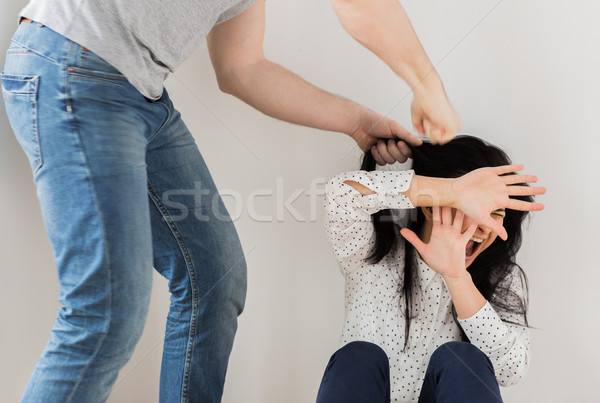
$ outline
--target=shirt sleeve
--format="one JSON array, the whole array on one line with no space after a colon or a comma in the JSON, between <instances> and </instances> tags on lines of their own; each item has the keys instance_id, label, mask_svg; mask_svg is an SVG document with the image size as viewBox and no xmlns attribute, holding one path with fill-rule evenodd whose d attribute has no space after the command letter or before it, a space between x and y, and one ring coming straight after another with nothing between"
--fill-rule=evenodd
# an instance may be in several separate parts
<instances>
[{"instance_id":1,"label":"shirt sleeve","mask_svg":"<svg viewBox=\"0 0 600 403\"><path fill-rule=\"evenodd\" d=\"M255 3L255 0L243 0L238 3L227 10L220 15L215 25L217 25L230 19L236 16L248 8Z\"/></svg>"},{"instance_id":2,"label":"shirt sleeve","mask_svg":"<svg viewBox=\"0 0 600 403\"><path fill-rule=\"evenodd\" d=\"M360 266L369 253L374 241L374 233L370 215L384 209L409 209L414 207L408 198L400 192L408 191L414 173L413 169L407 171L356 171L341 173L327 182L325 188L326 233L340 265L341 270L345 273ZM343 182L349 180L358 182L376 193L368 195L363 195L351 186Z\"/></svg>"},{"instance_id":3,"label":"shirt sleeve","mask_svg":"<svg viewBox=\"0 0 600 403\"><path fill-rule=\"evenodd\" d=\"M488 301L475 315L466 319L458 319L459 323L472 344L476 346L488 356L493 364L498 383L502 386L510 386L519 382L526 373L530 362L530 329L524 325L524 316L502 310L496 311ZM510 286L509 290L519 296L523 296L523 287L519 276L509 276Z\"/></svg>"}]
</instances>

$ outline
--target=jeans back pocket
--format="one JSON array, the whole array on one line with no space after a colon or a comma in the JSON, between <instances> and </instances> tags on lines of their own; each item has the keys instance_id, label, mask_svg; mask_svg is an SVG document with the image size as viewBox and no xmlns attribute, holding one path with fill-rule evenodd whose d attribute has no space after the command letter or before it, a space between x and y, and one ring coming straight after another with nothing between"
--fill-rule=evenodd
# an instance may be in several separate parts
<instances>
[{"instance_id":1,"label":"jeans back pocket","mask_svg":"<svg viewBox=\"0 0 600 403\"><path fill-rule=\"evenodd\" d=\"M12 128L18 141L28 158L34 175L43 164L38 130L38 104L37 102L40 76L16 75L6 74L2 71L1 75L2 85L2 92L9 121Z\"/></svg>"}]
</instances>

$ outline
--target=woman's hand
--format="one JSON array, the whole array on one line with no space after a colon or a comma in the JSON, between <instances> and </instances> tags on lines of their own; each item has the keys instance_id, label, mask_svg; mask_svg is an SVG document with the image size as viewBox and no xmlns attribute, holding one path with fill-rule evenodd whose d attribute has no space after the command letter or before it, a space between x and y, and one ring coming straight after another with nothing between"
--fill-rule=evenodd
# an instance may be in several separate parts
<instances>
[{"instance_id":1,"label":"woman's hand","mask_svg":"<svg viewBox=\"0 0 600 403\"><path fill-rule=\"evenodd\" d=\"M458 279L467 274L465 259L465 253L466 245L477 229L477 223L472 223L465 232L461 233L464 217L464 213L458 209L452 218L452 208L448 207L433 207L433 221L431 234L428 244L423 243L414 232L407 228L403 228L401 231L402 236L414 246L428 266L446 278Z\"/></svg>"},{"instance_id":2,"label":"woman's hand","mask_svg":"<svg viewBox=\"0 0 600 403\"><path fill-rule=\"evenodd\" d=\"M543 204L523 201L509 198L509 196L527 196L544 194L547 190L543 187L534 187L514 185L521 183L537 183L537 177L533 175L515 175L499 176L508 173L523 170L523 165L507 165L497 167L487 167L474 170L454 180L450 188L453 202L451 206L460 210L477 222L496 232L503 240L507 240L507 233L503 226L490 216L490 212L503 208L525 211L538 211L544 208Z\"/></svg>"}]
</instances>

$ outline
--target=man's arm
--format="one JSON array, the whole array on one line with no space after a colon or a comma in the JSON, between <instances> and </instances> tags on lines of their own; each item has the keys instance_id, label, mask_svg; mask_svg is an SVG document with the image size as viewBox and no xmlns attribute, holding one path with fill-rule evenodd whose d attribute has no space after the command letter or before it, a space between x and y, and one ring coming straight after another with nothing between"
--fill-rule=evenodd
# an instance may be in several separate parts
<instances>
[{"instance_id":1,"label":"man's arm","mask_svg":"<svg viewBox=\"0 0 600 403\"><path fill-rule=\"evenodd\" d=\"M333 7L344 29L360 43L374 53L410 86L415 96L411 109L413 124L421 134L427 134L434 143L444 143L451 140L460 127L460 120L447 98L441 80L423 48L403 8L397 0L330 0Z\"/></svg>"},{"instance_id":2,"label":"man's arm","mask_svg":"<svg viewBox=\"0 0 600 403\"><path fill-rule=\"evenodd\" d=\"M333 95L310 84L288 70L266 59L263 50L263 42L265 26L265 0L257 0L255 4L235 17L213 27L207 38L209 52L217 77L220 89L235 96L264 113L275 118L302 125L325 130L345 133L351 136L364 151L376 143L377 138L398 138L417 146L422 142L397 123L362 106L349 100Z\"/></svg>"}]
</instances>

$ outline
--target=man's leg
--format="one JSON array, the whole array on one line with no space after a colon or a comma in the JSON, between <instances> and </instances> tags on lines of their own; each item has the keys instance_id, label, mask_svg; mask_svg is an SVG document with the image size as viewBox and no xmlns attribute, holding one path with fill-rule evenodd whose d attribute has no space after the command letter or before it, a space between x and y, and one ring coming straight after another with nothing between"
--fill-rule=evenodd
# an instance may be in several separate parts
<instances>
[{"instance_id":1,"label":"man's leg","mask_svg":"<svg viewBox=\"0 0 600 403\"><path fill-rule=\"evenodd\" d=\"M171 101L167 123L149 142L147 153L149 198L152 204L151 215L154 255L154 266L169 282L171 305L167 321L161 373L160 402L220 402L228 361L237 327L237 317L243 310L246 291L246 264L237 233L193 138Z\"/></svg>"},{"instance_id":2,"label":"man's leg","mask_svg":"<svg viewBox=\"0 0 600 403\"><path fill-rule=\"evenodd\" d=\"M361 341L355 341L346 345L333 354L327 366L318 392L317 403L386 403L390 401L390 385L389 360L383 349L373 343Z\"/></svg>"},{"instance_id":3,"label":"man's leg","mask_svg":"<svg viewBox=\"0 0 600 403\"><path fill-rule=\"evenodd\" d=\"M154 125L158 128L167 115L164 105L151 105L117 71L90 52L82 52L81 47L41 24L23 22L14 35L4 69L3 83L6 108L15 134L30 160L46 229L53 248L60 285L60 309L49 341L30 379L23 397L24 402L100 402L106 399L120 369L130 357L143 329L150 294L152 273L152 249L145 158L149 117L155 111Z\"/></svg>"},{"instance_id":4,"label":"man's leg","mask_svg":"<svg viewBox=\"0 0 600 403\"><path fill-rule=\"evenodd\" d=\"M419 399L419 403L457 403L502 402L498 384L494 374L493 365L487 356L475 346L466 342L453 341L444 344L436 349L430 359Z\"/></svg>"}]
</instances>

